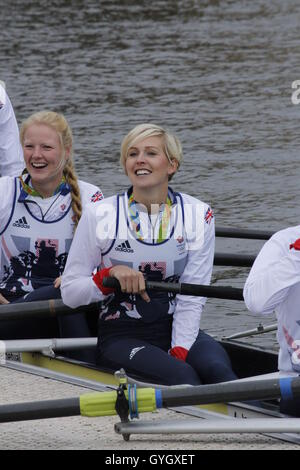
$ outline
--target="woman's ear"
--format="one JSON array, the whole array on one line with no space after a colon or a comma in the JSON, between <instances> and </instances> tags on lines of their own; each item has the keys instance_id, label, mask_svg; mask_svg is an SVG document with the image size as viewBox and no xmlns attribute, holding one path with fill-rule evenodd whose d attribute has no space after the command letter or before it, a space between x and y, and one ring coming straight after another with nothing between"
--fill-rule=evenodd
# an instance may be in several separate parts
<instances>
[{"instance_id":1,"label":"woman's ear","mask_svg":"<svg viewBox=\"0 0 300 470\"><path fill-rule=\"evenodd\" d=\"M71 149L72 151L71 147L67 147L65 150L65 157L66 161L68 161L70 157L71 153Z\"/></svg>"},{"instance_id":2,"label":"woman's ear","mask_svg":"<svg viewBox=\"0 0 300 470\"><path fill-rule=\"evenodd\" d=\"M168 174L171 175L175 174L177 172L178 168L178 161L176 159L172 159L169 166Z\"/></svg>"}]
</instances>

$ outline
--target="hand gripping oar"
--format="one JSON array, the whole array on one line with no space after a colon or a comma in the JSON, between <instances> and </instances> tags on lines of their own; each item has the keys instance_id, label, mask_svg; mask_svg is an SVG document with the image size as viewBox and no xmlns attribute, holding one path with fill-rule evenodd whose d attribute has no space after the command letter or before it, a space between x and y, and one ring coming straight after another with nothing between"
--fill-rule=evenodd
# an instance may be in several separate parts
<instances>
[{"instance_id":1,"label":"hand gripping oar","mask_svg":"<svg viewBox=\"0 0 300 470\"><path fill-rule=\"evenodd\" d=\"M15 303L0 305L0 321L11 320L15 320L27 318L43 318L64 315L73 315L87 310L94 311L97 307L97 303L83 306L73 309L65 305L61 299L53 299L51 300L37 301L29 302ZM146 285L148 289L159 291L171 292L178 294L238 300L243 300L243 292L240 288L197 285L198 284L182 284L148 281ZM121 289L118 280L114 278L104 278L103 282L103 286Z\"/></svg>"},{"instance_id":2,"label":"hand gripping oar","mask_svg":"<svg viewBox=\"0 0 300 470\"><path fill-rule=\"evenodd\" d=\"M62 315L73 315L82 312L83 308L84 311L96 308L97 304L91 304L87 306L82 306L75 309L68 307L64 304L62 300L58 299L51 299L53 300L37 301L29 302L15 303L0 305L0 322L6 320L16 320L26 318L42 318L55 316Z\"/></svg>"},{"instance_id":3,"label":"hand gripping oar","mask_svg":"<svg viewBox=\"0 0 300 470\"><path fill-rule=\"evenodd\" d=\"M300 377L287 377L286 378L261 380L224 382L218 384L183 387L182 388L174 387L160 389L148 388L139 388L129 385L125 392L125 396L128 403L128 411L133 410L131 417L138 417L139 413L154 411L160 408L218 403L234 401L256 400L282 398L289 399L300 396ZM31 420L82 415L90 417L117 415L116 407L117 395L116 391L85 394L75 398L66 398L62 399L0 405L0 422L5 422Z\"/></svg>"},{"instance_id":4,"label":"hand gripping oar","mask_svg":"<svg viewBox=\"0 0 300 470\"><path fill-rule=\"evenodd\" d=\"M196 296L211 297L216 298L236 300L243 300L243 289L239 288L215 286L197 285L199 284L177 283L160 282L152 281L146 281L146 289L158 291L171 292L177 294ZM111 277L103 278L103 286L113 288L120 291L120 286L119 281L115 278Z\"/></svg>"}]
</instances>

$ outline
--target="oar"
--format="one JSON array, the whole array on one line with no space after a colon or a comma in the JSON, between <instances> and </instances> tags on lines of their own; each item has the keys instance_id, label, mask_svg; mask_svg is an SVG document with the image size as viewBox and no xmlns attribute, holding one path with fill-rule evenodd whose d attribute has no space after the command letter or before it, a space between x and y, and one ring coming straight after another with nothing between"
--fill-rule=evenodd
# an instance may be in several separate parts
<instances>
[{"instance_id":1,"label":"oar","mask_svg":"<svg viewBox=\"0 0 300 470\"><path fill-rule=\"evenodd\" d=\"M235 238L247 239L268 240L273 234L274 236L275 231L254 230L248 229L236 228L216 227L215 231L216 237Z\"/></svg>"},{"instance_id":2,"label":"oar","mask_svg":"<svg viewBox=\"0 0 300 470\"><path fill-rule=\"evenodd\" d=\"M83 311L81 309L93 311L97 308L97 303L95 303L74 309L67 307L60 298L51 300L17 303L6 304L0 306L0 321L15 320L29 318L40 318L53 317L61 315L73 315ZM243 291L241 288L208 286L193 284L181 284L147 281L147 289L159 291L172 292L178 294L198 296L237 300L243 300ZM107 287L111 287L117 289L121 288L116 278L105 278L103 284Z\"/></svg>"},{"instance_id":3,"label":"oar","mask_svg":"<svg viewBox=\"0 0 300 470\"><path fill-rule=\"evenodd\" d=\"M62 300L58 299L53 299L51 300L39 301L16 303L6 304L0 306L0 321L11 320L15 320L27 318L37 318L54 317L60 315L72 315L77 313L82 312L82 309L87 310L94 310L98 304L90 304L90 305L73 309L65 305Z\"/></svg>"},{"instance_id":4,"label":"oar","mask_svg":"<svg viewBox=\"0 0 300 470\"><path fill-rule=\"evenodd\" d=\"M128 409L133 411L135 418L139 413L155 411L160 408L207 404L237 401L271 399L280 398L291 399L300 395L300 377L287 377L286 378L249 381L236 381L209 385L182 387L184 388L173 387L161 389L147 388L138 389L129 385L125 393L125 397L128 403ZM116 391L84 394L79 397L62 399L0 405L0 422L7 422L73 416L81 415L90 417L103 416L109 416L117 414L116 409L116 403L117 395Z\"/></svg>"},{"instance_id":5,"label":"oar","mask_svg":"<svg viewBox=\"0 0 300 470\"><path fill-rule=\"evenodd\" d=\"M251 267L255 261L256 255L244 254L216 253L214 257L214 265L225 266Z\"/></svg>"},{"instance_id":6,"label":"oar","mask_svg":"<svg viewBox=\"0 0 300 470\"><path fill-rule=\"evenodd\" d=\"M0 341L0 353L32 352L36 352L53 351L58 350L60 351L77 350L88 348L96 347L97 343L97 338L93 337L89 337L85 338L61 338L39 339L17 340L12 340ZM0 329L1 332L1 326Z\"/></svg>"},{"instance_id":7,"label":"oar","mask_svg":"<svg viewBox=\"0 0 300 470\"><path fill-rule=\"evenodd\" d=\"M236 300L243 300L243 289L224 286L210 286L194 284L182 283L170 283L166 282L146 281L146 289L151 290L169 292L177 294L208 297L227 299ZM120 290L120 286L119 281L115 278L111 277L103 278L103 286Z\"/></svg>"}]
</instances>

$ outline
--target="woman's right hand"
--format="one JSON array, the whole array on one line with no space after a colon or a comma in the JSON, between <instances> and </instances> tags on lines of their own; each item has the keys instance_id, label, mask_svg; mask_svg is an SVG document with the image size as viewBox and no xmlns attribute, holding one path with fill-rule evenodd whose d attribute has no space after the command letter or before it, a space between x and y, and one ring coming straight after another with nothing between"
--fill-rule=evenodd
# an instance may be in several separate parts
<instances>
[{"instance_id":1,"label":"woman's right hand","mask_svg":"<svg viewBox=\"0 0 300 470\"><path fill-rule=\"evenodd\" d=\"M1 294L0 295L0 305L7 304L11 303Z\"/></svg>"},{"instance_id":2,"label":"woman's right hand","mask_svg":"<svg viewBox=\"0 0 300 470\"><path fill-rule=\"evenodd\" d=\"M111 277L115 277L119 281L122 292L127 293L140 294L143 299L147 302L150 302L150 299L146 291L145 281L144 277L142 273L126 266L122 265L116 265L111 268L109 273Z\"/></svg>"}]
</instances>

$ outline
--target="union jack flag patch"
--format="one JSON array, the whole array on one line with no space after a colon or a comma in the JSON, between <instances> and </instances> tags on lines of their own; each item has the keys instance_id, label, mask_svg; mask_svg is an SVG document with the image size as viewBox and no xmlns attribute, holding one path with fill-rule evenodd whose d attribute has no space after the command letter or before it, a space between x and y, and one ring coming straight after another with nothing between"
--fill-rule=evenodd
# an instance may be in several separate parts
<instances>
[{"instance_id":1,"label":"union jack flag patch","mask_svg":"<svg viewBox=\"0 0 300 470\"><path fill-rule=\"evenodd\" d=\"M205 215L205 221L207 224L211 224L210 223L213 218L214 217L213 212L211 208L208 208Z\"/></svg>"},{"instance_id":2,"label":"union jack flag patch","mask_svg":"<svg viewBox=\"0 0 300 470\"><path fill-rule=\"evenodd\" d=\"M91 198L91 202L97 202L103 199L103 195L101 191L97 191Z\"/></svg>"}]
</instances>

